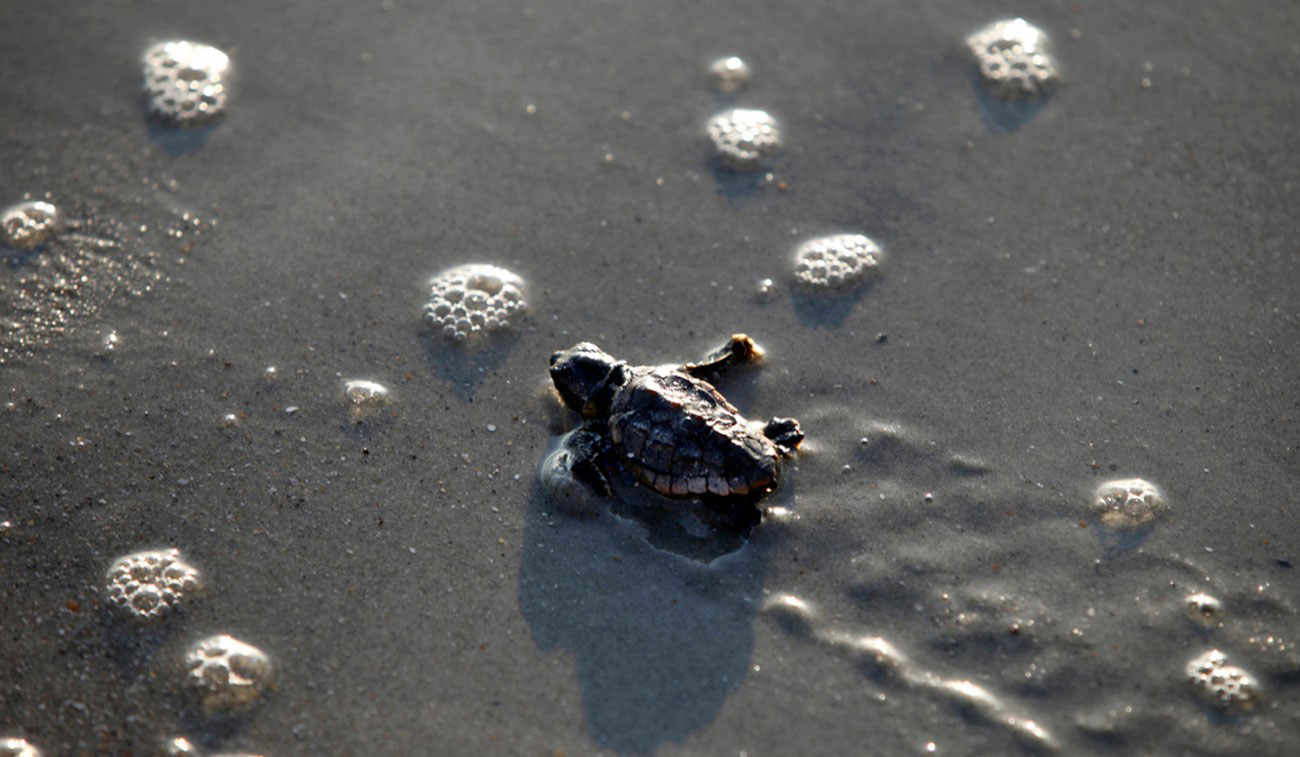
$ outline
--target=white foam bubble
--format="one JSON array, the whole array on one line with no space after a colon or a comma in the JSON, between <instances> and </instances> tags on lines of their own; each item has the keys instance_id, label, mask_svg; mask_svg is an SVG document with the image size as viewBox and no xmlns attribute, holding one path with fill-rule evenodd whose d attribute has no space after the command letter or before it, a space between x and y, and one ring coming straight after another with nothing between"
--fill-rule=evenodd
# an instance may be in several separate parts
<instances>
[{"instance_id":1,"label":"white foam bubble","mask_svg":"<svg viewBox=\"0 0 1300 757\"><path fill-rule=\"evenodd\" d=\"M24 249L31 249L39 247L47 242L58 232L61 222L61 213L55 205L44 201L25 201L9 206L0 212L0 242L9 247Z\"/></svg>"},{"instance_id":2,"label":"white foam bubble","mask_svg":"<svg viewBox=\"0 0 1300 757\"><path fill-rule=\"evenodd\" d=\"M564 444L573 431L560 438L551 452L544 457L538 468L538 480L543 488L547 500L561 511L574 515L591 516L603 511L607 504L587 485L574 477L572 468L575 461L572 451Z\"/></svg>"},{"instance_id":3,"label":"white foam bubble","mask_svg":"<svg viewBox=\"0 0 1300 757\"><path fill-rule=\"evenodd\" d=\"M527 310L524 279L508 270L497 266L483 264L466 264L444 271L430 281L431 295L424 308L425 317L434 329L447 338L462 342L473 335L507 328Z\"/></svg>"},{"instance_id":4,"label":"white foam bubble","mask_svg":"<svg viewBox=\"0 0 1300 757\"><path fill-rule=\"evenodd\" d=\"M1242 668L1228 664L1228 657L1217 649L1211 648L1189 661L1185 667L1185 675L1195 691L1206 701L1220 709L1233 712L1243 712L1251 710L1260 702L1259 684L1255 677Z\"/></svg>"},{"instance_id":5,"label":"white foam bubble","mask_svg":"<svg viewBox=\"0 0 1300 757\"><path fill-rule=\"evenodd\" d=\"M1224 614L1224 606L1220 600L1210 595L1203 593L1196 593L1188 596L1184 599L1184 605L1187 617L1195 622L1208 627L1212 627L1220 623Z\"/></svg>"},{"instance_id":6,"label":"white foam bubble","mask_svg":"<svg viewBox=\"0 0 1300 757\"><path fill-rule=\"evenodd\" d=\"M158 43L147 49L143 56L144 87L149 98L150 111L158 117L179 126L198 126L222 114L225 110L228 93L227 88L230 60L226 54L214 47L185 40L173 40Z\"/></svg>"},{"instance_id":7,"label":"white foam bubble","mask_svg":"<svg viewBox=\"0 0 1300 757\"><path fill-rule=\"evenodd\" d=\"M782 134L777 120L765 111L737 108L716 115L707 123L707 131L718 159L723 165L734 170L746 171L758 168L767 160L779 152L782 146Z\"/></svg>"},{"instance_id":8,"label":"white foam bubble","mask_svg":"<svg viewBox=\"0 0 1300 757\"><path fill-rule=\"evenodd\" d=\"M119 558L112 563L106 574L106 595L109 604L133 620L149 622L165 617L187 601L203 586L198 571L183 561L178 550L174 548L136 552Z\"/></svg>"},{"instance_id":9,"label":"white foam bubble","mask_svg":"<svg viewBox=\"0 0 1300 757\"><path fill-rule=\"evenodd\" d=\"M0 738L0 757L41 757L41 751L25 739L14 737Z\"/></svg>"},{"instance_id":10,"label":"white foam bubble","mask_svg":"<svg viewBox=\"0 0 1300 757\"><path fill-rule=\"evenodd\" d=\"M1037 98L1050 92L1058 84L1059 72L1045 32L1020 18L996 21L966 37L966 45L977 66L986 85L995 96L1008 100Z\"/></svg>"},{"instance_id":11,"label":"white foam bubble","mask_svg":"<svg viewBox=\"0 0 1300 757\"><path fill-rule=\"evenodd\" d=\"M258 648L225 634L219 634L200 640L191 646L184 659L187 672L184 682L185 687L197 700L205 717L234 714L251 708L271 684L272 668L270 658Z\"/></svg>"},{"instance_id":12,"label":"white foam bubble","mask_svg":"<svg viewBox=\"0 0 1300 757\"><path fill-rule=\"evenodd\" d=\"M166 757L261 757L261 755L243 752L218 752L206 753L199 747L185 737L176 737L165 741L161 752Z\"/></svg>"},{"instance_id":13,"label":"white foam bubble","mask_svg":"<svg viewBox=\"0 0 1300 757\"><path fill-rule=\"evenodd\" d=\"M1131 529L1149 524L1168 511L1168 505L1162 493L1154 484L1139 478L1106 481L1095 490L1092 508L1106 527L1117 529Z\"/></svg>"},{"instance_id":14,"label":"white foam bubble","mask_svg":"<svg viewBox=\"0 0 1300 757\"><path fill-rule=\"evenodd\" d=\"M816 289L836 289L852 287L876 275L884 256L883 251L869 238L860 234L836 234L807 240L797 247L794 256L794 276L800 284Z\"/></svg>"},{"instance_id":15,"label":"white foam bubble","mask_svg":"<svg viewBox=\"0 0 1300 757\"><path fill-rule=\"evenodd\" d=\"M714 88L721 94L732 94L745 86L751 78L751 70L748 64L741 58L734 56L728 56L713 61L708 68Z\"/></svg>"},{"instance_id":16,"label":"white foam bubble","mask_svg":"<svg viewBox=\"0 0 1300 757\"><path fill-rule=\"evenodd\" d=\"M377 382L366 380L352 380L346 382L344 389L345 395L349 402L356 405L379 404L385 404L389 397L389 390Z\"/></svg>"}]
</instances>

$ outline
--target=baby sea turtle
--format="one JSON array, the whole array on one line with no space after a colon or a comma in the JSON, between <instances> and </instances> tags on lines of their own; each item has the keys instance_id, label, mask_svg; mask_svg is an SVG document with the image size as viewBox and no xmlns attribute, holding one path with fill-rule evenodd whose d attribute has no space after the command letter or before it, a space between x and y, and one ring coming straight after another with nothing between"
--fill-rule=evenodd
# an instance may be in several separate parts
<instances>
[{"instance_id":1,"label":"baby sea turtle","mask_svg":"<svg viewBox=\"0 0 1300 757\"><path fill-rule=\"evenodd\" d=\"M585 423L568 438L572 475L606 496L611 493L611 482L635 482L666 497L698 499L722 511L755 511L738 505L751 504L777 484L780 458L793 455L804 436L796 419L774 418L765 424L750 422L707 381L729 367L761 359L762 352L748 336L739 333L701 362L675 366L632 366L609 355L593 344L584 342L551 355L550 375L565 404L582 414Z\"/></svg>"}]
</instances>

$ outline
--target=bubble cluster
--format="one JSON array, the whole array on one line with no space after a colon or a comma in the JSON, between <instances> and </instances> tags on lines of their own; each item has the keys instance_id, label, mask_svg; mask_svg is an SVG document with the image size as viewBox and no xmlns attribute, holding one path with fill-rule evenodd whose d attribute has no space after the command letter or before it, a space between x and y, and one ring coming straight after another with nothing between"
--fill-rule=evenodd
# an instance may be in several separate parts
<instances>
[{"instance_id":1,"label":"bubble cluster","mask_svg":"<svg viewBox=\"0 0 1300 757\"><path fill-rule=\"evenodd\" d=\"M749 65L741 58L734 56L719 58L710 64L709 71L714 87L719 93L726 95L733 94L747 84L751 77L751 71Z\"/></svg>"},{"instance_id":2,"label":"bubble cluster","mask_svg":"<svg viewBox=\"0 0 1300 757\"><path fill-rule=\"evenodd\" d=\"M141 621L153 621L174 611L202 586L198 572L180 559L179 551L173 548L138 552L119 558L111 565L106 574L108 602L133 619Z\"/></svg>"},{"instance_id":3,"label":"bubble cluster","mask_svg":"<svg viewBox=\"0 0 1300 757\"><path fill-rule=\"evenodd\" d=\"M163 747L163 754L167 757L187 757L201 754L198 748L185 737L174 737L165 741Z\"/></svg>"},{"instance_id":4,"label":"bubble cluster","mask_svg":"<svg viewBox=\"0 0 1300 757\"><path fill-rule=\"evenodd\" d=\"M224 110L227 99L226 79L230 66L229 56L213 47L184 40L175 40L156 43L143 54L144 86L149 98L150 111L157 117L180 126L198 126L220 115Z\"/></svg>"},{"instance_id":5,"label":"bubble cluster","mask_svg":"<svg viewBox=\"0 0 1300 757\"><path fill-rule=\"evenodd\" d=\"M165 741L161 753L167 757L214 757L261 757L261 756L243 752L237 753L232 752L206 753L198 746L185 737L174 737Z\"/></svg>"},{"instance_id":6,"label":"bubble cluster","mask_svg":"<svg viewBox=\"0 0 1300 757\"><path fill-rule=\"evenodd\" d=\"M1188 596L1184 599L1184 605L1188 618L1207 627L1211 627L1219 623L1224 613L1223 603L1218 599L1205 593L1196 593Z\"/></svg>"},{"instance_id":7,"label":"bubble cluster","mask_svg":"<svg viewBox=\"0 0 1300 757\"><path fill-rule=\"evenodd\" d=\"M24 249L33 249L45 244L59 229L61 219L59 209L47 201L26 201L9 206L0 212L0 242L9 247Z\"/></svg>"},{"instance_id":8,"label":"bubble cluster","mask_svg":"<svg viewBox=\"0 0 1300 757\"><path fill-rule=\"evenodd\" d=\"M362 406L376 406L386 404L389 399L389 390L377 382L366 380L352 380L345 383L344 390L345 396L351 405Z\"/></svg>"},{"instance_id":9,"label":"bubble cluster","mask_svg":"<svg viewBox=\"0 0 1300 757\"><path fill-rule=\"evenodd\" d=\"M182 208L171 180L141 159L138 150L124 157L116 148L120 136L90 122L76 131L76 139L62 139L58 150L48 150L43 140L26 133L9 133L11 163L4 167L5 176L42 176L49 189L30 199L56 204L59 221L38 252L14 249L0 242L0 258L6 273L0 277L0 365L30 356L57 339L73 336L94 316L120 305L128 298L144 296L169 280L172 263L184 259L211 228L211 223ZM76 343L90 347L83 338Z\"/></svg>"},{"instance_id":10,"label":"bubble cluster","mask_svg":"<svg viewBox=\"0 0 1300 757\"><path fill-rule=\"evenodd\" d=\"M349 417L354 421L359 422L388 405L392 399L388 388L377 382L366 380L351 380L344 384L343 393L347 406Z\"/></svg>"},{"instance_id":11,"label":"bubble cluster","mask_svg":"<svg viewBox=\"0 0 1300 757\"><path fill-rule=\"evenodd\" d=\"M1250 673L1243 669L1229 664L1226 655L1217 649L1211 648L1188 662L1185 669L1188 681L1202 698L1220 709L1231 712L1244 712L1253 709L1259 702L1260 694L1258 682Z\"/></svg>"},{"instance_id":12,"label":"bubble cluster","mask_svg":"<svg viewBox=\"0 0 1300 757\"><path fill-rule=\"evenodd\" d=\"M508 328L511 319L527 309L524 279L501 267L483 264L467 264L450 269L433 278L430 283L431 293L429 301L424 307L425 316L431 325L449 339L461 341L474 334Z\"/></svg>"},{"instance_id":13,"label":"bubble cluster","mask_svg":"<svg viewBox=\"0 0 1300 757\"><path fill-rule=\"evenodd\" d=\"M0 757L41 757L40 750L23 738L10 737L8 738L0 738Z\"/></svg>"},{"instance_id":14,"label":"bubble cluster","mask_svg":"<svg viewBox=\"0 0 1300 757\"><path fill-rule=\"evenodd\" d=\"M1093 510L1105 526L1116 529L1131 529L1149 524L1165 512L1168 506L1160 490L1153 484L1142 479L1135 478L1109 481L1099 485L1094 495Z\"/></svg>"},{"instance_id":15,"label":"bubble cluster","mask_svg":"<svg viewBox=\"0 0 1300 757\"><path fill-rule=\"evenodd\" d=\"M822 289L835 289L853 286L877 273L884 253L872 240L862 234L839 234L816 238L804 242L796 249L794 259L794 273L797 281L806 286Z\"/></svg>"},{"instance_id":16,"label":"bubble cluster","mask_svg":"<svg viewBox=\"0 0 1300 757\"><path fill-rule=\"evenodd\" d=\"M966 40L966 44L978 67L983 80L995 96L1009 100L1037 98L1048 93L1058 83L1058 73L1055 61L1049 50L1047 37L1043 31L1020 18L994 22L970 35Z\"/></svg>"},{"instance_id":17,"label":"bubble cluster","mask_svg":"<svg viewBox=\"0 0 1300 757\"><path fill-rule=\"evenodd\" d=\"M716 156L723 165L734 170L753 170L781 150L782 140L778 123L774 117L762 110L746 109L732 109L716 115L708 121L707 132L712 142Z\"/></svg>"},{"instance_id":18,"label":"bubble cluster","mask_svg":"<svg viewBox=\"0 0 1300 757\"><path fill-rule=\"evenodd\" d=\"M197 700L205 717L234 714L249 709L270 685L272 669L269 657L259 649L228 635L218 634L201 640L192 645L183 661L188 672L184 682L187 689Z\"/></svg>"}]
</instances>

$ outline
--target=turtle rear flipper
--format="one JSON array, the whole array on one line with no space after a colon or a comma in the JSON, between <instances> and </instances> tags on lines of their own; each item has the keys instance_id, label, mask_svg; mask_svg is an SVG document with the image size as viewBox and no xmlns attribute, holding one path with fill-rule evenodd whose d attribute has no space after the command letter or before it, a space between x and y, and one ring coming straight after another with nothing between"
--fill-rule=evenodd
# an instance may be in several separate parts
<instances>
[{"instance_id":1,"label":"turtle rear flipper","mask_svg":"<svg viewBox=\"0 0 1300 757\"><path fill-rule=\"evenodd\" d=\"M797 420L790 418L774 418L763 427L763 433L774 445L783 456L790 457L794 455L804 436Z\"/></svg>"},{"instance_id":2,"label":"turtle rear flipper","mask_svg":"<svg viewBox=\"0 0 1300 757\"><path fill-rule=\"evenodd\" d=\"M756 362L762 359L763 351L751 338L744 334L733 334L726 343L705 357L701 362L684 364L680 370L694 377L707 379L737 365Z\"/></svg>"}]
</instances>

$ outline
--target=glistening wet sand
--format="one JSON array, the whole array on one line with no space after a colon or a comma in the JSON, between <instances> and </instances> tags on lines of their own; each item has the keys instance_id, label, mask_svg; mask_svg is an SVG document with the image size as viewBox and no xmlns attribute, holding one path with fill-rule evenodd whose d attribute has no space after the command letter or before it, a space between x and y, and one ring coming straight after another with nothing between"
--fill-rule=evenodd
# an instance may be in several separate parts
<instances>
[{"instance_id":1,"label":"glistening wet sand","mask_svg":"<svg viewBox=\"0 0 1300 757\"><path fill-rule=\"evenodd\" d=\"M90 247L59 248L92 278L73 287L95 305L19 348L0 368L0 522L0 736L22 736L49 754L151 752L181 734L205 749L267 753L880 753L1101 752L1280 753L1294 741L1297 723L1295 461L1299 279L1294 216L1297 175L1296 10L1287 2L1166 7L1045 5L1028 18L1051 34L1063 81L1049 99L1016 109L991 99L965 61L964 36L1023 8L879 3L726 8L686 3L629 6L358 3L77 4L59 1L0 9L5 121L0 130L1 205L45 197L143 275L122 277ZM587 339L639 365L690 360L741 330L767 348L766 365L730 376L721 389L748 417L797 416L809 437L773 502L790 510L760 527L747 546L709 565L650 546L642 526L615 517L571 518L539 499L535 469L565 421L545 390L549 353ZM138 59L151 43L177 37L212 44L232 56L226 116L206 129L172 131L146 119ZM463 347L431 331L422 314L431 275L468 261L503 266L528 282L529 318ZM103 574L119 555L172 546L202 573L208 593L145 633L109 617ZM212 724L186 704L182 659L193 642L228 633L267 653L277 678L253 711ZM792 256L802 240L835 233L865 233L888 254L870 285L830 298L795 289ZM729 107L764 109L780 120L783 148L766 172L744 177L715 168L703 125ZM1159 486L1168 510L1135 529L1108 529L1092 507L1099 483L1133 477ZM1186 666L1213 648L1260 684L1255 706L1221 708ZM392 401L357 422L340 387L359 377L387 386ZM740 55L753 71L745 89L717 96L707 66L721 55ZM0 309L40 259L4 250ZM1221 603L1220 621L1189 617L1186 598L1203 592ZM189 213L206 225L194 246L175 236Z\"/></svg>"}]
</instances>

